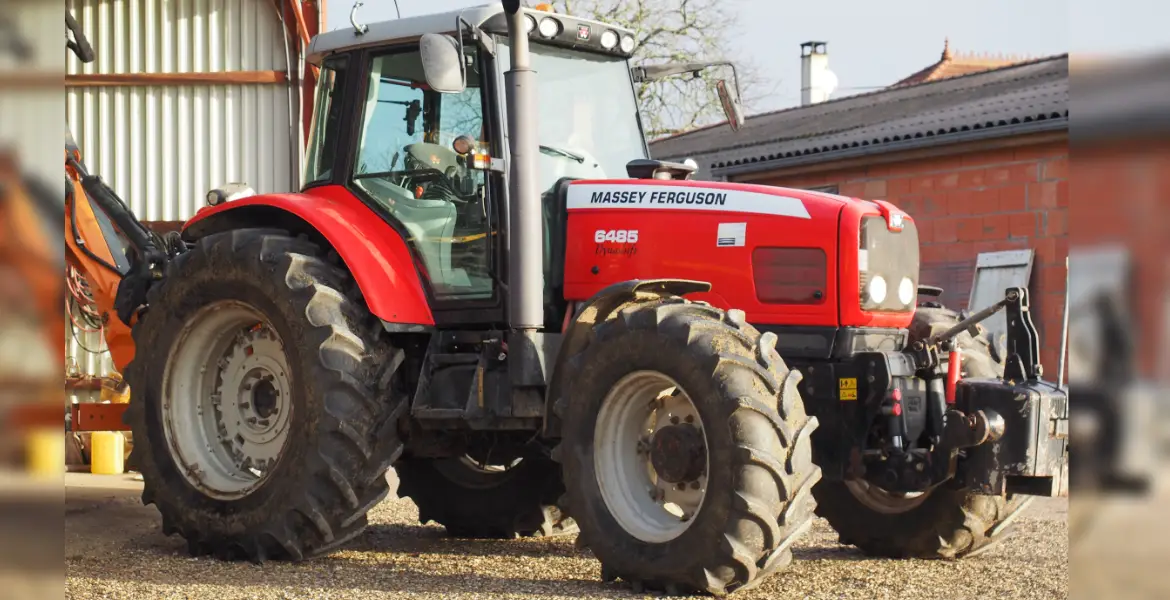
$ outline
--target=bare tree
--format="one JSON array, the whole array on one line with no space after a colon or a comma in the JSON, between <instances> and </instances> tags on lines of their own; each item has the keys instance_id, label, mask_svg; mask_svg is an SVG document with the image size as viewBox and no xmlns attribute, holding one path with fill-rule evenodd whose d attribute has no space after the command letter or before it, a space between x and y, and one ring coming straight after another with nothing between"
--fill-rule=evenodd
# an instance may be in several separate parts
<instances>
[{"instance_id":1,"label":"bare tree","mask_svg":"<svg viewBox=\"0 0 1170 600\"><path fill-rule=\"evenodd\" d=\"M635 64L658 64L676 62L712 62L730 60L736 64L743 93L743 103L746 110L765 96L757 68L752 62L732 57L727 41L734 35L736 19L725 0L558 0L552 3L559 12L615 24L634 30L636 38ZM693 81L691 75L682 75L639 85L638 95L649 138L657 138L725 120L715 87L717 78L731 76L730 70L719 71L711 69L701 81Z\"/></svg>"}]
</instances>

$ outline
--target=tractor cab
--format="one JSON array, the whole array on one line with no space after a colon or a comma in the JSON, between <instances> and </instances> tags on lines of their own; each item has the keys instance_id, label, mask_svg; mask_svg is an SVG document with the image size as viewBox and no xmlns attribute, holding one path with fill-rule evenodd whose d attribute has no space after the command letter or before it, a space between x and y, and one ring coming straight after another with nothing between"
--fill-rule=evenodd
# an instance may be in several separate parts
<instances>
[{"instance_id":1,"label":"tractor cab","mask_svg":"<svg viewBox=\"0 0 1170 600\"><path fill-rule=\"evenodd\" d=\"M500 231L508 216L508 102L504 74L513 68L506 15L496 6L398 20L326 33L312 40L308 59L321 68L302 183L305 191L321 186L342 185L400 231L410 246L435 304L481 308L503 307L495 289L505 259ZM537 73L534 105L521 112L526 131L534 133L537 150L534 178L541 201L545 303L557 303L564 239L565 206L557 184L568 179L610 180L627 178L630 163L649 159L634 84L648 77L644 71L628 64L635 47L633 32L623 28L557 13L522 8L529 45L530 68ZM548 316L558 321L563 310ZM689 65L688 73L702 67Z\"/></svg>"},{"instance_id":2,"label":"tractor cab","mask_svg":"<svg viewBox=\"0 0 1170 600\"><path fill-rule=\"evenodd\" d=\"M342 185L399 229L412 247L435 301L496 305L495 275L503 258L498 234L507 214L506 158L509 154L503 74L511 68L505 19L497 6L374 24L363 33L348 29L317 36L310 49L310 60L321 68L302 187ZM547 193L562 178L603 178L623 175L627 161L647 157L628 61L633 43L630 31L563 15L525 10L532 46L532 67L540 72L536 112L523 117L539 124L539 187ZM436 89L428 80L428 67L435 71L434 50L419 42L422 35L451 28L454 45L446 50L458 89Z\"/></svg>"}]
</instances>

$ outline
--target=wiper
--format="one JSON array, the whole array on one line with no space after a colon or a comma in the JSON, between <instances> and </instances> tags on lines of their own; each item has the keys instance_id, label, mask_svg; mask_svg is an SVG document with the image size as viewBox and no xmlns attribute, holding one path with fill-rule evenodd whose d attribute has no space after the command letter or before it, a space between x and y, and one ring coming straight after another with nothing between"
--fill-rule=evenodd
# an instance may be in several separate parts
<instances>
[{"instance_id":1,"label":"wiper","mask_svg":"<svg viewBox=\"0 0 1170 600\"><path fill-rule=\"evenodd\" d=\"M540 145L539 147L541 151L547 154L557 155L565 157L583 164L585 161L585 157L579 155L559 148L544 145Z\"/></svg>"}]
</instances>

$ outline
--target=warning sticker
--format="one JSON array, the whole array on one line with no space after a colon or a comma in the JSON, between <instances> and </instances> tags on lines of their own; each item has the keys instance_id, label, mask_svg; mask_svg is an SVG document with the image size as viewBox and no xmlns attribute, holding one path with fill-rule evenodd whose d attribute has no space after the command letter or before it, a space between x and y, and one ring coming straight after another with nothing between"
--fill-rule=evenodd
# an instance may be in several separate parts
<instances>
[{"instance_id":1,"label":"warning sticker","mask_svg":"<svg viewBox=\"0 0 1170 600\"><path fill-rule=\"evenodd\" d=\"M721 223L718 225L717 238L717 247L741 247L745 246L746 236L746 223Z\"/></svg>"},{"instance_id":2,"label":"warning sticker","mask_svg":"<svg viewBox=\"0 0 1170 600\"><path fill-rule=\"evenodd\" d=\"M839 393L841 401L856 401L858 397L857 382L857 378L841 378L839 381Z\"/></svg>"}]
</instances>

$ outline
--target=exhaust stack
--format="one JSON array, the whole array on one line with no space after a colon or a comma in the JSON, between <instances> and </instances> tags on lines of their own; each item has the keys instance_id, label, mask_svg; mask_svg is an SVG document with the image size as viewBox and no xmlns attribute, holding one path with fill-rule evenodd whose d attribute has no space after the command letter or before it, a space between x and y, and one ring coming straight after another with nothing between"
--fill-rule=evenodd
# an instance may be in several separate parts
<instances>
[{"instance_id":1,"label":"exhaust stack","mask_svg":"<svg viewBox=\"0 0 1170 600\"><path fill-rule=\"evenodd\" d=\"M520 0L504 0L503 4L508 19L511 59L511 69L504 75L508 107L508 131L510 155L509 183L508 239L509 245L508 288L509 325L512 330L538 330L544 326L544 308L543 233L541 219L540 193L537 182L538 152L535 73L532 69L524 14L520 9Z\"/></svg>"}]
</instances>

